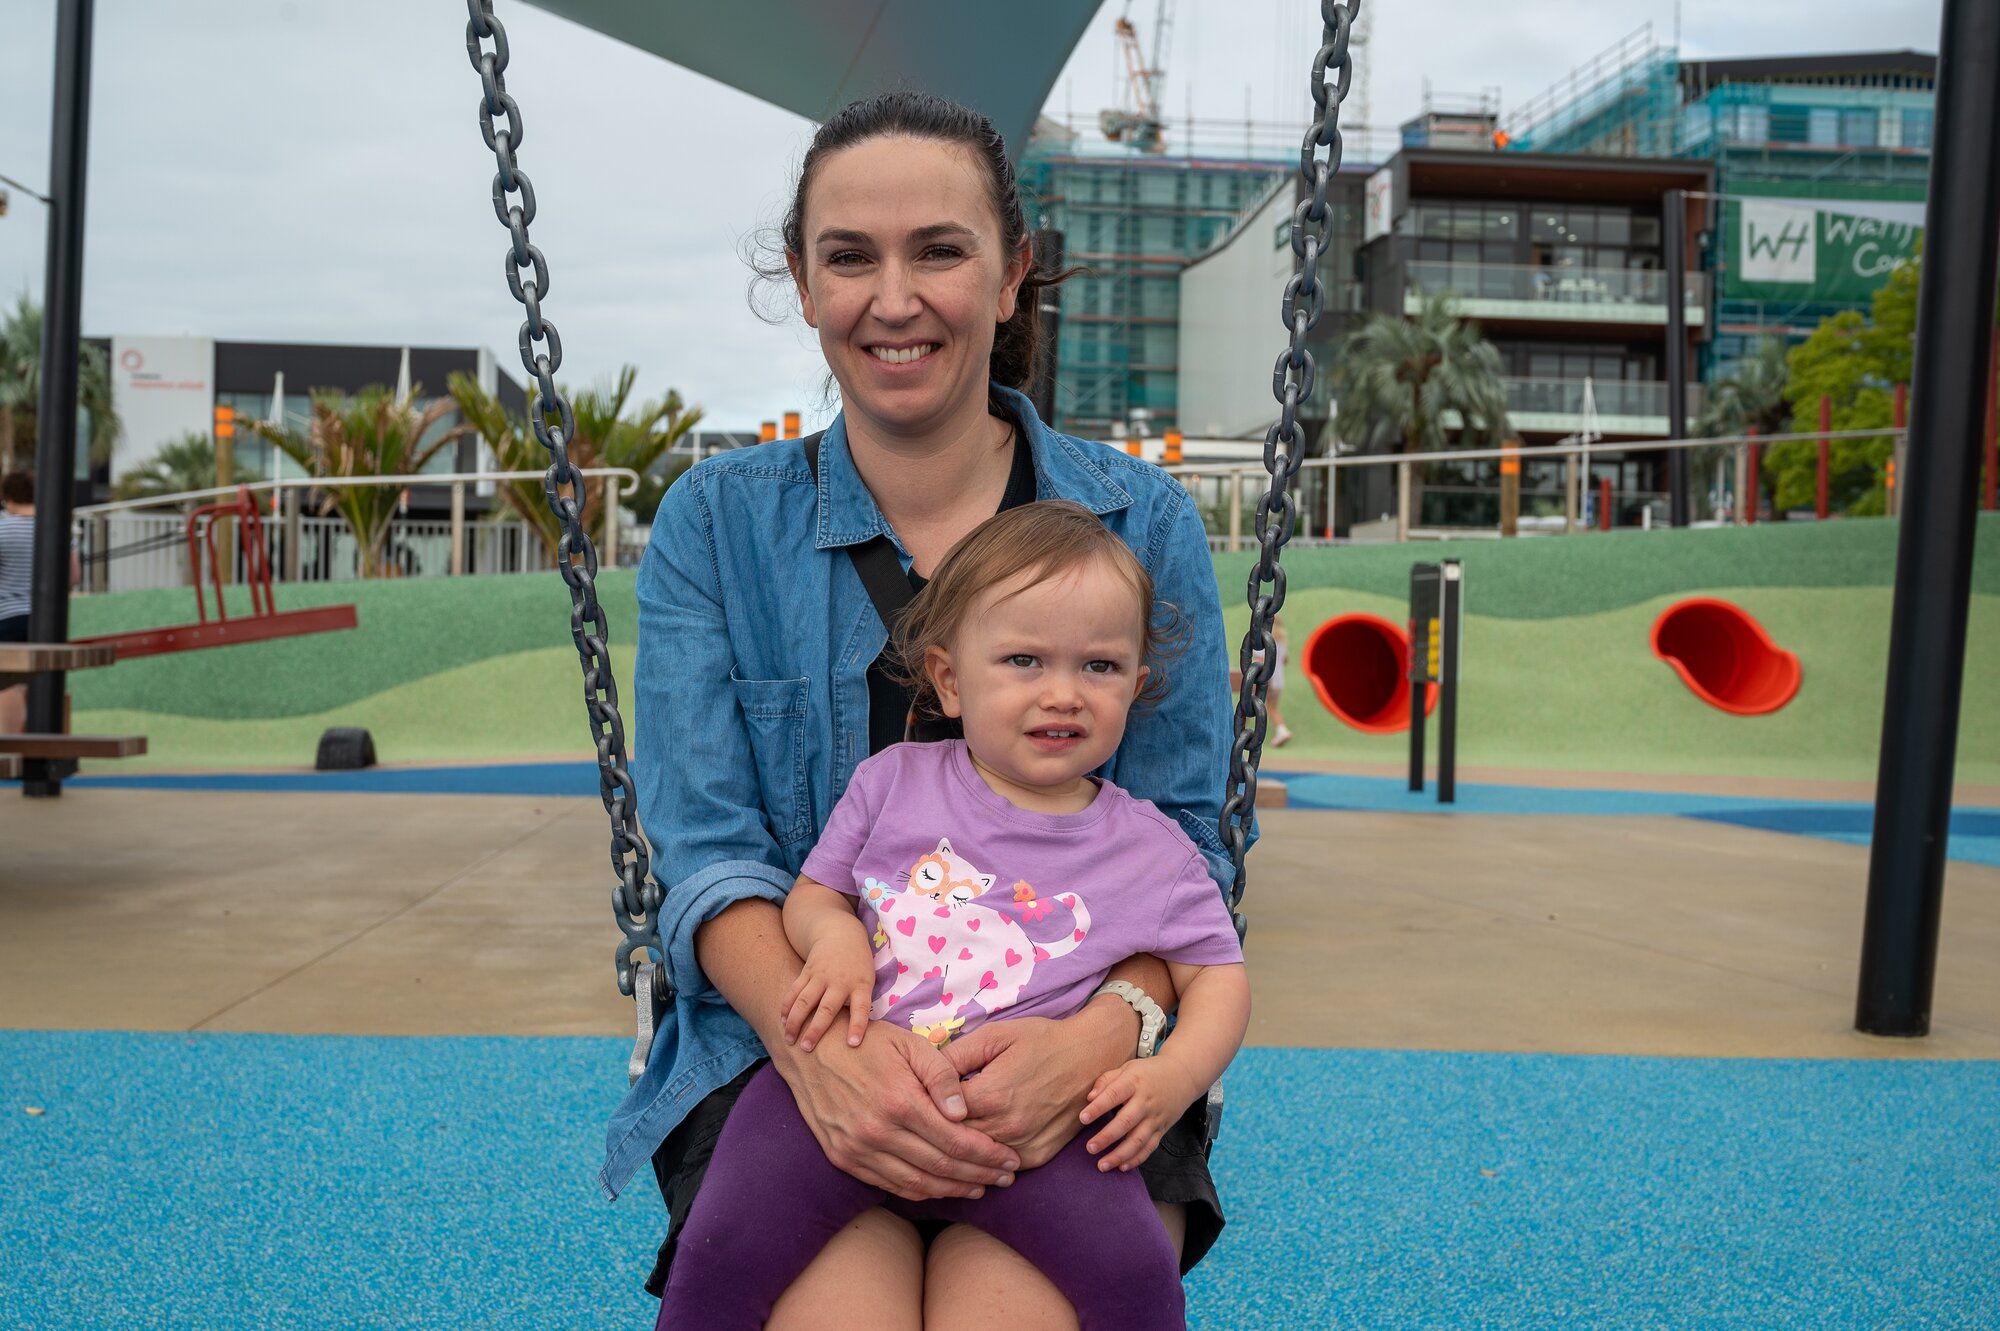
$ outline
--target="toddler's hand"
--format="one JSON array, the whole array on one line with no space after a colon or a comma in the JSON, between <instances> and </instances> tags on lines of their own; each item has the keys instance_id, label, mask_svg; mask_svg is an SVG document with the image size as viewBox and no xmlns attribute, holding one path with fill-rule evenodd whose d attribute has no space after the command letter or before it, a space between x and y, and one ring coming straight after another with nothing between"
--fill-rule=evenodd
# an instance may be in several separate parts
<instances>
[{"instance_id":1,"label":"toddler's hand","mask_svg":"<svg viewBox=\"0 0 2000 1331\"><path fill-rule=\"evenodd\" d=\"M848 1045L859 1046L869 1019L874 984L873 959L865 950L859 952L834 942L815 945L782 1001L784 1035L788 1043L796 1042L808 1053L833 1024L844 1006L849 1012Z\"/></svg>"},{"instance_id":2,"label":"toddler's hand","mask_svg":"<svg viewBox=\"0 0 2000 1331\"><path fill-rule=\"evenodd\" d=\"M1092 1155L1098 1155L1117 1143L1116 1149L1098 1160L1099 1171L1129 1171L1145 1161L1157 1147L1164 1133L1194 1101L1184 1074L1164 1056L1130 1060L1121 1067L1101 1074L1091 1089L1079 1119L1087 1126L1117 1110L1116 1116L1085 1144Z\"/></svg>"}]
</instances>

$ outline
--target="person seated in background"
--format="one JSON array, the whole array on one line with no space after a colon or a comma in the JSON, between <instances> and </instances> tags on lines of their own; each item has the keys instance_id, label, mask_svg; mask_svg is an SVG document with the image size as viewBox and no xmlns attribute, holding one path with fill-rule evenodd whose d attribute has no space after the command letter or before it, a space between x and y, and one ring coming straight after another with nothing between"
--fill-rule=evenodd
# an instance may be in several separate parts
<instances>
[{"instance_id":1,"label":"person seated in background","mask_svg":"<svg viewBox=\"0 0 2000 1331\"><path fill-rule=\"evenodd\" d=\"M35 493L32 475L17 471L0 478L0 643L27 641L31 598L35 520ZM0 733L20 733L25 721L27 685L21 684L0 690ZM73 551L71 558L71 586L80 582L79 562Z\"/></svg>"}]
</instances>

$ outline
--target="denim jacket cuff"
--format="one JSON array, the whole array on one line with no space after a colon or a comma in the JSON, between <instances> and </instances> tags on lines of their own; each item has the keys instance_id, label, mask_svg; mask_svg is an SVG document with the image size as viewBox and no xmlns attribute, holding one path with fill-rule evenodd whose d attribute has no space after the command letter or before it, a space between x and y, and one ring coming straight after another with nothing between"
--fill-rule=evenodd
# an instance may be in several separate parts
<instances>
[{"instance_id":1,"label":"denim jacket cuff","mask_svg":"<svg viewBox=\"0 0 2000 1331\"><path fill-rule=\"evenodd\" d=\"M666 891L659 926L671 981L680 1000L722 1004L727 1001L708 979L697 959L695 940L699 928L736 902L756 898L782 905L796 877L759 861L723 861L708 866Z\"/></svg>"}]
</instances>

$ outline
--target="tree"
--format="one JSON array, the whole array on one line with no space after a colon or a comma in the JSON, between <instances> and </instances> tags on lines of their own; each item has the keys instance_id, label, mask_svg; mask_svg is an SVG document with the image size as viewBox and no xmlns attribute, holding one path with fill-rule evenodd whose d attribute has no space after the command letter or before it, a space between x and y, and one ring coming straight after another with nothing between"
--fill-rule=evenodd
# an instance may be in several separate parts
<instances>
[{"instance_id":1,"label":"tree","mask_svg":"<svg viewBox=\"0 0 2000 1331\"><path fill-rule=\"evenodd\" d=\"M1343 340L1336 357L1337 431L1348 444L1365 448L1393 437L1400 438L1404 453L1444 451L1449 445L1447 414L1458 414L1457 443L1463 447L1498 447L1510 432L1499 353L1475 325L1460 318L1456 298L1449 293L1426 295L1413 319L1377 313Z\"/></svg>"},{"instance_id":2,"label":"tree","mask_svg":"<svg viewBox=\"0 0 2000 1331\"><path fill-rule=\"evenodd\" d=\"M568 445L569 458L576 468L626 467L646 478L703 416L701 408L686 406L677 391L670 390L662 400L640 403L628 420L625 415L638 374L627 364L611 382L577 390L558 385L573 406L576 432ZM469 427L486 442L501 470L546 471L549 453L534 436L527 420L512 414L470 376L459 372L449 378L450 391ZM500 495L538 535L553 560L561 528L548 506L541 480L500 482ZM648 518L666 489L685 467L667 459L657 489L643 481L637 493L624 496L624 504L635 509L651 504L640 516ZM587 526L602 509L603 479L587 479L581 509Z\"/></svg>"},{"instance_id":3,"label":"tree","mask_svg":"<svg viewBox=\"0 0 2000 1331\"><path fill-rule=\"evenodd\" d=\"M468 433L462 424L429 436L455 405L450 398L437 399L421 411L408 399L398 401L389 388L373 384L350 396L319 390L313 391L310 421L304 431L265 422L249 422L249 428L278 447L315 479L352 478L417 474L436 454ZM383 577L386 539L401 496L396 486L329 486L321 506L322 513L337 512L347 521L359 547L360 577Z\"/></svg>"},{"instance_id":4,"label":"tree","mask_svg":"<svg viewBox=\"0 0 2000 1331\"><path fill-rule=\"evenodd\" d=\"M114 496L121 500L167 495L212 488L217 485L216 449L212 437L198 432L188 432L166 445L144 466L127 472L116 480ZM183 511L191 510L201 501L189 500L181 504Z\"/></svg>"},{"instance_id":5,"label":"tree","mask_svg":"<svg viewBox=\"0 0 2000 1331\"><path fill-rule=\"evenodd\" d=\"M1791 406L1786 396L1789 370L1787 347L1781 338L1771 337L1760 340L1751 356L1738 363L1732 375L1712 385L1697 430L1702 435L1741 435L1753 430L1765 435L1784 432L1791 415Z\"/></svg>"},{"instance_id":6,"label":"tree","mask_svg":"<svg viewBox=\"0 0 2000 1331\"><path fill-rule=\"evenodd\" d=\"M36 443L41 369L42 311L22 293L13 309L0 318L0 473L32 459ZM88 458L93 466L106 465L123 426L113 406L107 358L102 349L85 343L79 350L78 406L86 413Z\"/></svg>"}]
</instances>

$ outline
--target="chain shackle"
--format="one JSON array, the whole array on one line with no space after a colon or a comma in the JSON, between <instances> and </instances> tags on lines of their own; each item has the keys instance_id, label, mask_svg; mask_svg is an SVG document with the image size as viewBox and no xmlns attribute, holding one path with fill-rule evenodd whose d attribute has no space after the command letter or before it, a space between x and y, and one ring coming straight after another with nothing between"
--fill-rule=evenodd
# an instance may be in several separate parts
<instances>
[{"instance_id":1,"label":"chain shackle","mask_svg":"<svg viewBox=\"0 0 2000 1331\"><path fill-rule=\"evenodd\" d=\"M575 412L553 380L562 358L560 336L540 308L549 291L549 270L543 254L528 241L528 227L536 215L536 191L514 157L525 133L520 106L506 91L504 72L510 57L506 31L494 14L492 0L467 0L466 51L482 82L478 116L482 138L497 160L491 199L496 217L507 232L506 285L526 314L518 338L521 363L535 389L528 416L534 433L552 459L544 480L545 496L561 527L556 566L572 597L571 632L582 666L585 708L594 740L602 800L611 822L611 863L618 883L613 892L614 916L622 935L614 957L619 992L633 995L636 966L665 963L658 926L663 890L650 876L650 852L641 830L609 650L606 615L596 595L597 553L581 519L585 483L569 458L568 444L575 434Z\"/></svg>"},{"instance_id":2,"label":"chain shackle","mask_svg":"<svg viewBox=\"0 0 2000 1331\"><path fill-rule=\"evenodd\" d=\"M1321 0L1322 42L1311 63L1309 88L1316 112L1303 137L1298 168L1303 195L1290 223L1295 272L1281 300L1281 318L1290 339L1274 365L1273 394L1281 411L1265 437L1264 463L1271 480L1255 511L1254 529L1259 551L1246 588L1252 617L1238 654L1241 679L1230 758L1230 776L1218 828L1234 868L1228 903L1240 939L1246 926L1240 907L1246 884L1245 857L1255 813L1256 779L1267 728L1266 695L1277 666L1273 622L1285 602L1286 586L1280 553L1291 536L1297 513L1290 489L1302 464L1306 442L1297 414L1312 393L1317 368L1307 342L1323 311L1324 297L1317 267L1327 249L1332 221L1326 195L1341 163L1342 141L1336 118L1353 79L1348 40L1362 0Z\"/></svg>"}]
</instances>

